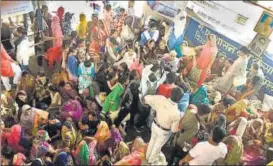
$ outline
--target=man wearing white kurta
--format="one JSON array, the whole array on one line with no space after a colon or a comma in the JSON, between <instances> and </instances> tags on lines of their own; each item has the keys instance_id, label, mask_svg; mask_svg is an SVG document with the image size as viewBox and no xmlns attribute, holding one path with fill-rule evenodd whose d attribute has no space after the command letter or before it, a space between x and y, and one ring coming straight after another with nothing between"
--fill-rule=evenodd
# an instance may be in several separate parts
<instances>
[{"instance_id":1,"label":"man wearing white kurta","mask_svg":"<svg viewBox=\"0 0 273 166\"><path fill-rule=\"evenodd\" d=\"M150 106L156 113L156 115L152 124L151 131L151 137L146 154L146 158L150 164L155 164L160 153L161 149L170 137L172 132L173 133L177 132L180 130L178 128L179 122L181 118L179 110L177 104L182 97L183 95L183 91L181 88L177 87L172 90L171 98L166 98L165 96L157 95L148 95L144 97L144 102Z\"/></svg>"}]
</instances>

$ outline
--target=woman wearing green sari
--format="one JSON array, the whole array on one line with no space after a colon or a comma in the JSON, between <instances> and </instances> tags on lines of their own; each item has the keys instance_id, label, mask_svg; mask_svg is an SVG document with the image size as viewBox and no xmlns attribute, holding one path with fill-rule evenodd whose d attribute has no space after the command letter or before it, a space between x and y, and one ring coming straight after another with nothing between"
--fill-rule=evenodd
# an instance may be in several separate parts
<instances>
[{"instance_id":1,"label":"woman wearing green sari","mask_svg":"<svg viewBox=\"0 0 273 166\"><path fill-rule=\"evenodd\" d=\"M210 102L208 96L207 89L205 85L202 85L201 87L196 90L192 95L191 93L190 100L190 104L193 104L197 106L201 104L210 104Z\"/></svg>"},{"instance_id":2,"label":"woman wearing green sari","mask_svg":"<svg viewBox=\"0 0 273 166\"><path fill-rule=\"evenodd\" d=\"M103 105L102 115L103 114L105 115L110 112L114 112L118 110L120 103L121 97L124 91L125 87L128 82L128 77L123 75L122 75L118 78L118 82L112 87L112 89L111 93L107 96L105 101Z\"/></svg>"}]
</instances>

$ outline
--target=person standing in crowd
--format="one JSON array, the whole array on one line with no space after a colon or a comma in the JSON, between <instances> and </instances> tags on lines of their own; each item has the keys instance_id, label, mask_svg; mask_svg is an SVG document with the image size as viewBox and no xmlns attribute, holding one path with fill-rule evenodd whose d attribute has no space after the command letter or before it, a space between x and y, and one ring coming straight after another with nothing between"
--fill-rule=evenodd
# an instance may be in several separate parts
<instances>
[{"instance_id":1,"label":"person standing in crowd","mask_svg":"<svg viewBox=\"0 0 273 166\"><path fill-rule=\"evenodd\" d=\"M198 143L194 148L190 150L188 155L181 160L179 161L179 165L182 165L187 163L190 165L213 165L213 164L216 160L223 159L226 157L227 152L227 148L225 144L222 141L226 135L226 131L219 126L217 126L212 130L212 135L208 141Z\"/></svg>"},{"instance_id":2,"label":"person standing in crowd","mask_svg":"<svg viewBox=\"0 0 273 166\"><path fill-rule=\"evenodd\" d=\"M178 109L177 104L182 97L183 95L183 90L179 88L174 88L172 91L171 97L167 98L163 96L155 95L148 95L144 97L144 102L152 107L153 110L155 110L155 118L152 125L151 133L151 137L146 154L146 158L150 164L155 164L158 156L163 146L171 136L171 133L175 133L179 131L178 127L180 118L180 113ZM166 114L166 110L168 110L168 114Z\"/></svg>"},{"instance_id":3,"label":"person standing in crowd","mask_svg":"<svg viewBox=\"0 0 273 166\"><path fill-rule=\"evenodd\" d=\"M106 4L104 11L104 19L106 28L108 32L111 32L112 28L111 30L111 24L113 21L113 17L114 13L113 13L111 4Z\"/></svg>"},{"instance_id":4,"label":"person standing in crowd","mask_svg":"<svg viewBox=\"0 0 273 166\"><path fill-rule=\"evenodd\" d=\"M1 44L1 79L5 88L7 91L11 91L12 87L17 87L18 84L21 77L21 72L22 72L20 67L17 62L12 59L8 54L3 46L3 44ZM10 84L10 78L13 78L13 85Z\"/></svg>"},{"instance_id":5,"label":"person standing in crowd","mask_svg":"<svg viewBox=\"0 0 273 166\"><path fill-rule=\"evenodd\" d=\"M232 65L229 69L224 75L224 76L220 78L216 85L216 89L223 93L224 94L228 94L232 87L233 87L233 83L235 79L242 79L246 77L246 72L248 60L248 57L250 53L249 49L247 47L243 46L244 47L241 47L238 53L239 57Z\"/></svg>"},{"instance_id":6,"label":"person standing in crowd","mask_svg":"<svg viewBox=\"0 0 273 166\"><path fill-rule=\"evenodd\" d=\"M129 16L134 16L135 14L135 8L134 10L135 1L133 0L129 0L128 3L128 11L127 12Z\"/></svg>"},{"instance_id":7,"label":"person standing in crowd","mask_svg":"<svg viewBox=\"0 0 273 166\"><path fill-rule=\"evenodd\" d=\"M175 84L177 77L175 73L170 72L170 74L169 72L166 76L166 80L165 83L164 83L160 85L159 86L157 89L157 93L158 95L162 95L166 97L167 98L171 97L171 93L173 88L178 87Z\"/></svg>"},{"instance_id":8,"label":"person standing in crowd","mask_svg":"<svg viewBox=\"0 0 273 166\"><path fill-rule=\"evenodd\" d=\"M216 35L212 34L211 34L207 36L207 43L203 46L196 47L195 50L201 50L200 54L197 58L195 63L194 61L194 65L190 72L188 76L190 81L191 81L199 87L205 82L208 74L210 73L212 64L214 63L216 56L218 52L216 41L217 40Z\"/></svg>"},{"instance_id":9,"label":"person standing in crowd","mask_svg":"<svg viewBox=\"0 0 273 166\"><path fill-rule=\"evenodd\" d=\"M83 13L79 15L80 19L79 17L80 22L77 28L77 33L79 38L81 39L85 39L87 31L87 24L86 15Z\"/></svg>"}]
</instances>

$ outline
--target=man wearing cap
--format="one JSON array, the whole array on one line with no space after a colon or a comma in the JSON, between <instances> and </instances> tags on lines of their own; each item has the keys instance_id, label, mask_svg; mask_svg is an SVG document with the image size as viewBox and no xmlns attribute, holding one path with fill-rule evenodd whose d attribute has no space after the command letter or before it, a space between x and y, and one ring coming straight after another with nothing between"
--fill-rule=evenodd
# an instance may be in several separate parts
<instances>
[{"instance_id":1,"label":"man wearing cap","mask_svg":"<svg viewBox=\"0 0 273 166\"><path fill-rule=\"evenodd\" d=\"M148 147L146 154L146 158L150 164L156 164L161 149L168 140L172 133L178 132L179 130L178 125L179 127L179 122L181 117L178 108L177 104L182 97L183 95L183 91L181 88L177 87L172 90L171 97L169 98L164 97L166 96L158 95L148 95L144 97L144 102L150 106L154 110L156 115L152 124L151 131L151 138L149 142Z\"/></svg>"},{"instance_id":2,"label":"man wearing cap","mask_svg":"<svg viewBox=\"0 0 273 166\"><path fill-rule=\"evenodd\" d=\"M224 94L228 94L231 89L233 86L234 80L246 80L246 72L250 51L247 47L244 46L239 49L238 56L239 56L228 70L222 78L221 77L217 83L215 88ZM247 82L241 83L241 86ZM240 86L240 85L236 85L236 86Z\"/></svg>"},{"instance_id":3,"label":"man wearing cap","mask_svg":"<svg viewBox=\"0 0 273 166\"><path fill-rule=\"evenodd\" d=\"M10 78L13 78L13 85L17 86L18 83L21 77L21 73L22 73L21 69L17 63L9 56L2 44L1 45L1 79L5 88L7 91L11 91L12 87L12 86L10 83Z\"/></svg>"}]
</instances>

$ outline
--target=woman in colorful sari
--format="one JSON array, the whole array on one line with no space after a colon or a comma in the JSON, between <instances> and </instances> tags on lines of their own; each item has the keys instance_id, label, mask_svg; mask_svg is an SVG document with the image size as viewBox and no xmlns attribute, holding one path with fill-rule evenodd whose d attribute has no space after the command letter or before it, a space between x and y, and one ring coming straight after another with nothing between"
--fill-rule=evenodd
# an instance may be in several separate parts
<instances>
[{"instance_id":1,"label":"woman in colorful sari","mask_svg":"<svg viewBox=\"0 0 273 166\"><path fill-rule=\"evenodd\" d=\"M43 109L45 109L50 105L51 101L49 89L49 79L46 77L44 72L39 72L35 81L35 102L36 108Z\"/></svg>"},{"instance_id":2,"label":"woman in colorful sari","mask_svg":"<svg viewBox=\"0 0 273 166\"><path fill-rule=\"evenodd\" d=\"M60 20L58 16L53 16L51 27L52 31L52 37L54 37L53 43L54 47L50 48L47 52L45 58L48 62L50 67L52 68L54 64L54 62L60 62L62 55L62 50L63 38L63 34L60 23Z\"/></svg>"},{"instance_id":3,"label":"woman in colorful sari","mask_svg":"<svg viewBox=\"0 0 273 166\"><path fill-rule=\"evenodd\" d=\"M91 42L89 47L89 51L91 54L92 57L92 54L98 54L99 52L103 52L106 42L106 40L109 35L109 31L106 29L105 24L103 20L99 20L98 24L92 28L91 33L91 39L90 37Z\"/></svg>"},{"instance_id":4,"label":"woman in colorful sari","mask_svg":"<svg viewBox=\"0 0 273 166\"><path fill-rule=\"evenodd\" d=\"M85 140L81 140L83 141L80 141L78 145L77 145L75 149L72 153L75 159L75 163L78 165L88 166L89 165L89 161L90 157L89 149L88 145Z\"/></svg>"},{"instance_id":5,"label":"woman in colorful sari","mask_svg":"<svg viewBox=\"0 0 273 166\"><path fill-rule=\"evenodd\" d=\"M191 93L190 100L190 104L193 104L197 106L201 104L209 104L210 102L208 98L208 96L207 89L205 85L203 85L197 89L197 91L192 94Z\"/></svg>"},{"instance_id":6,"label":"woman in colorful sari","mask_svg":"<svg viewBox=\"0 0 273 166\"><path fill-rule=\"evenodd\" d=\"M74 161L73 160L72 155L66 152L61 152L58 154L57 155L54 161L54 165L63 166L72 166L74 165Z\"/></svg>"},{"instance_id":7,"label":"woman in colorful sari","mask_svg":"<svg viewBox=\"0 0 273 166\"><path fill-rule=\"evenodd\" d=\"M222 164L225 165L235 165L239 163L243 154L243 146L242 139L239 137L235 135L231 135L227 137L222 141L227 145L228 151L228 152L225 159L224 159Z\"/></svg>"},{"instance_id":8,"label":"woman in colorful sari","mask_svg":"<svg viewBox=\"0 0 273 166\"><path fill-rule=\"evenodd\" d=\"M234 121L240 117L246 117L248 116L248 112L246 110L248 105L248 101L244 99L242 100L240 100L232 105L228 108L226 109L225 114L227 118L227 123L229 123L233 121Z\"/></svg>"},{"instance_id":9,"label":"woman in colorful sari","mask_svg":"<svg viewBox=\"0 0 273 166\"><path fill-rule=\"evenodd\" d=\"M200 87L206 80L207 76L210 72L212 64L213 64L215 59L218 52L217 46L216 43L216 35L212 34L211 34L207 36L207 42L204 46L200 46L195 49L198 50L202 50L197 58L194 66L191 70L188 77L192 81Z\"/></svg>"},{"instance_id":10,"label":"woman in colorful sari","mask_svg":"<svg viewBox=\"0 0 273 166\"><path fill-rule=\"evenodd\" d=\"M77 28L77 32L78 36L80 39L84 39L86 36L87 28L87 24L86 15L82 13L83 14L80 14L79 18L80 22Z\"/></svg>"},{"instance_id":11,"label":"woman in colorful sari","mask_svg":"<svg viewBox=\"0 0 273 166\"><path fill-rule=\"evenodd\" d=\"M77 142L78 144L80 139L81 141L81 136L79 132L77 131L76 130L73 122L68 120L64 122L62 127L61 130L61 137L64 144L64 148L69 148L69 152L72 148L73 150L77 144Z\"/></svg>"},{"instance_id":12,"label":"woman in colorful sari","mask_svg":"<svg viewBox=\"0 0 273 166\"><path fill-rule=\"evenodd\" d=\"M87 137L89 136L84 137L84 141L85 140L89 142L94 141L92 140L96 140L98 144L97 143L98 149L99 153L100 152L104 150L104 144L110 137L111 139L111 132L109 128L107 123L105 121L101 121L99 125L97 127L97 131L94 137Z\"/></svg>"},{"instance_id":13,"label":"woman in colorful sari","mask_svg":"<svg viewBox=\"0 0 273 166\"><path fill-rule=\"evenodd\" d=\"M139 138L136 138L133 144L133 146L130 154L124 157L119 161L114 164L116 165L142 165L146 159L145 160L146 154L147 146L142 139L138 137Z\"/></svg>"},{"instance_id":14,"label":"woman in colorful sari","mask_svg":"<svg viewBox=\"0 0 273 166\"><path fill-rule=\"evenodd\" d=\"M74 100L78 97L78 94L76 90L72 88L74 87L73 86L71 82L66 82L64 86L59 89L60 94L62 97L62 103L64 103L69 100L71 99Z\"/></svg>"},{"instance_id":15,"label":"woman in colorful sari","mask_svg":"<svg viewBox=\"0 0 273 166\"><path fill-rule=\"evenodd\" d=\"M30 153L31 153L30 156L31 160L35 160L33 159L43 157L48 153L53 154L55 153L55 151L52 147L48 142L49 140L50 142L50 138L47 131L43 130L41 130L36 134L38 135L34 138L32 146Z\"/></svg>"},{"instance_id":16,"label":"woman in colorful sari","mask_svg":"<svg viewBox=\"0 0 273 166\"><path fill-rule=\"evenodd\" d=\"M125 87L128 82L128 79L125 75L124 77L120 77L118 78L118 82L110 89L112 89L111 93L107 96L105 101L103 105L103 109L101 113L101 114L106 115L108 113L113 112L118 110L120 103L122 93L123 95L124 89Z\"/></svg>"},{"instance_id":17,"label":"woman in colorful sari","mask_svg":"<svg viewBox=\"0 0 273 166\"><path fill-rule=\"evenodd\" d=\"M6 91L5 91L1 93L1 119L6 123L4 124L8 127L10 127L18 122L18 110L19 110L18 106L16 102L13 98L10 92Z\"/></svg>"},{"instance_id":18,"label":"woman in colorful sari","mask_svg":"<svg viewBox=\"0 0 273 166\"><path fill-rule=\"evenodd\" d=\"M18 84L19 88L18 86L19 91L22 90L24 90L27 94L28 98L29 96L31 100L32 99L34 95L35 91L35 79L33 75L32 75L27 71L23 71L22 73L22 77L21 77L19 85Z\"/></svg>"},{"instance_id":19,"label":"woman in colorful sari","mask_svg":"<svg viewBox=\"0 0 273 166\"><path fill-rule=\"evenodd\" d=\"M62 110L61 112L62 118L66 120L68 117L72 117L73 120L77 122L78 121L79 121L82 115L83 111L82 107L79 101L75 100L68 100L64 105L61 110Z\"/></svg>"},{"instance_id":20,"label":"woman in colorful sari","mask_svg":"<svg viewBox=\"0 0 273 166\"><path fill-rule=\"evenodd\" d=\"M31 143L25 139L24 140L24 141L22 140L24 137L24 133L22 128L20 124L13 125L11 128L5 128L5 125L3 121L1 121L1 145L3 146L5 143L6 142L9 147L15 152L19 152L24 153L28 151L26 150L30 150L31 146Z\"/></svg>"},{"instance_id":21,"label":"woman in colorful sari","mask_svg":"<svg viewBox=\"0 0 273 166\"><path fill-rule=\"evenodd\" d=\"M77 57L76 57L78 53L76 49L77 48L71 48L70 53L68 55L67 64L66 64L69 80L75 82L75 83L77 82L78 74L78 62Z\"/></svg>"},{"instance_id":22,"label":"woman in colorful sari","mask_svg":"<svg viewBox=\"0 0 273 166\"><path fill-rule=\"evenodd\" d=\"M94 63L93 63L89 60L87 60L85 61L79 65L78 70L79 77L78 79L79 85L78 83L79 93L81 94L92 85L92 82L95 76L95 67ZM90 94L88 93L87 93L88 95Z\"/></svg>"},{"instance_id":23,"label":"woman in colorful sari","mask_svg":"<svg viewBox=\"0 0 273 166\"><path fill-rule=\"evenodd\" d=\"M262 152L261 147L261 138L263 130L264 124L263 120L259 118L251 120L249 120L247 125L246 130L243 136L244 150L244 154L242 160L248 165L264 165L265 163L265 158L261 152Z\"/></svg>"}]
</instances>

